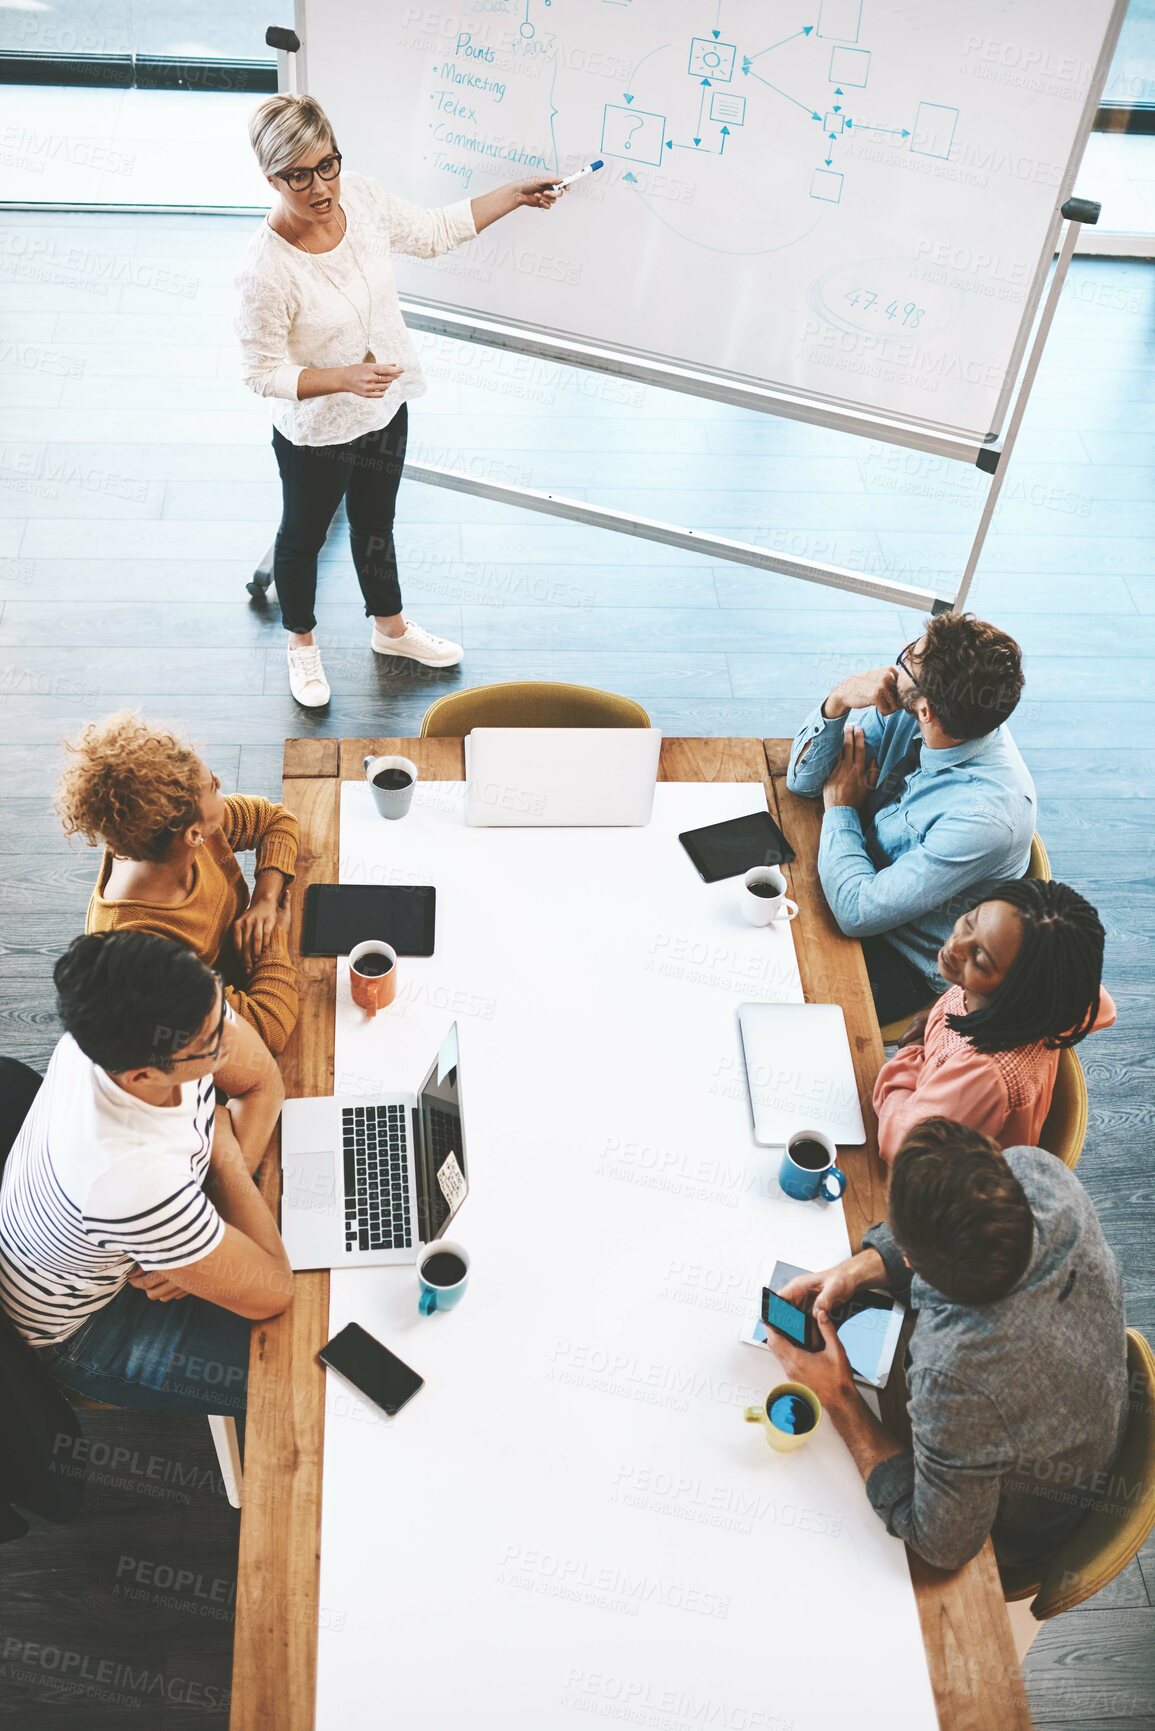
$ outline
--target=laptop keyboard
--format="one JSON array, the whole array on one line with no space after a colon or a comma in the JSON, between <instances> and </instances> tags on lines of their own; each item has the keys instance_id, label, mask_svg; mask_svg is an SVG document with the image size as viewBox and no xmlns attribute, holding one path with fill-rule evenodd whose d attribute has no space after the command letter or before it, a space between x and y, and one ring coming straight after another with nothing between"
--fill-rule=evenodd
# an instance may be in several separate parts
<instances>
[{"instance_id":1,"label":"laptop keyboard","mask_svg":"<svg viewBox=\"0 0 1155 1731\"><path fill-rule=\"evenodd\" d=\"M407 1109L399 1104L342 1108L343 1150L346 1205L346 1251L408 1248L412 1243L407 1166Z\"/></svg>"},{"instance_id":2,"label":"laptop keyboard","mask_svg":"<svg viewBox=\"0 0 1155 1731\"><path fill-rule=\"evenodd\" d=\"M458 1115L442 1111L436 1108L429 1108L427 1115L429 1138L435 1167L439 1167L450 1152L460 1153L460 1119Z\"/></svg>"}]
</instances>

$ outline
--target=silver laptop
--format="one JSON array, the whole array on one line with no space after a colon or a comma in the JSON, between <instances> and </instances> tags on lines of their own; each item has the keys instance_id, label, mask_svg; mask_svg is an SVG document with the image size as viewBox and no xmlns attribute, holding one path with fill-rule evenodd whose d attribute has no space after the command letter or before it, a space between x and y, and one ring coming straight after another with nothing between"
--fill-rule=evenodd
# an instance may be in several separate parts
<instances>
[{"instance_id":1,"label":"silver laptop","mask_svg":"<svg viewBox=\"0 0 1155 1731\"><path fill-rule=\"evenodd\" d=\"M650 822L661 744L661 730L649 728L474 728L465 741L467 778L466 823L478 827L642 827Z\"/></svg>"},{"instance_id":2,"label":"silver laptop","mask_svg":"<svg viewBox=\"0 0 1155 1731\"><path fill-rule=\"evenodd\" d=\"M281 1232L293 1269L341 1269L365 1265L415 1263L423 1245L442 1235L464 1199L468 1186L461 1101L457 1024L445 1036L418 1093L378 1097L340 1096L285 1101L281 1132L283 1184L281 1210Z\"/></svg>"},{"instance_id":3,"label":"silver laptop","mask_svg":"<svg viewBox=\"0 0 1155 1731\"><path fill-rule=\"evenodd\" d=\"M784 1148L791 1134L802 1129L817 1130L829 1135L836 1144L854 1146L867 1139L842 1008L838 1005L755 1003L739 1007L739 1024L756 1142Z\"/></svg>"}]
</instances>

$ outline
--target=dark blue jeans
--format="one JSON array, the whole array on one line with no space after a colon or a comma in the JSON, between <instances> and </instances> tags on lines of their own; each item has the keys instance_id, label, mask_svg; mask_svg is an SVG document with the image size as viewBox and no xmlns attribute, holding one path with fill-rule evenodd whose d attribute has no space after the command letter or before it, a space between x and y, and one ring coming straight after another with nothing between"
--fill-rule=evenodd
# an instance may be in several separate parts
<instances>
[{"instance_id":1,"label":"dark blue jeans","mask_svg":"<svg viewBox=\"0 0 1155 1731\"><path fill-rule=\"evenodd\" d=\"M53 1379L78 1395L113 1406L159 1412L242 1415L245 1411L251 1322L194 1295L164 1303L150 1300L144 1292L126 1284L114 1299L64 1342L36 1350Z\"/></svg>"},{"instance_id":2,"label":"dark blue jeans","mask_svg":"<svg viewBox=\"0 0 1155 1731\"><path fill-rule=\"evenodd\" d=\"M407 441L407 405L403 404L386 427L344 444L325 446L296 446L274 428L272 441L282 482L283 512L275 542L273 576L285 629L302 634L314 628L317 561L339 503L345 498L351 550L368 617L397 615L403 611L393 536L395 506L403 470Z\"/></svg>"},{"instance_id":3,"label":"dark blue jeans","mask_svg":"<svg viewBox=\"0 0 1155 1731\"><path fill-rule=\"evenodd\" d=\"M862 939L862 949L866 963L879 1024L884 1027L891 1022L903 1017L910 1018L915 1012L934 1000L935 992L923 973L882 936Z\"/></svg>"}]
</instances>

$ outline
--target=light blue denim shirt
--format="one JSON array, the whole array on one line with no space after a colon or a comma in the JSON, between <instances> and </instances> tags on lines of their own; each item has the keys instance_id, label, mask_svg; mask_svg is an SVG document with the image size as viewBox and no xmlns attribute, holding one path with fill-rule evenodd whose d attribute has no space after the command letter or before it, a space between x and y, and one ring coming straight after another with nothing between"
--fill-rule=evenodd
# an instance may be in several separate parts
<instances>
[{"instance_id":1,"label":"light blue denim shirt","mask_svg":"<svg viewBox=\"0 0 1155 1731\"><path fill-rule=\"evenodd\" d=\"M933 992L946 989L936 969L937 953L961 913L981 900L999 880L1022 877L1028 867L1036 810L1034 783L1005 725L984 736L944 750L922 746L920 765L910 775L900 798L884 808L864 827L854 807L833 807L824 813L818 861L821 886L842 932L856 938L881 934L924 973ZM847 723L863 728L869 761L877 762L881 779L903 758L918 731L918 719L903 709L885 718L872 708L827 721L818 706L794 738L787 783L794 793L818 797L840 752Z\"/></svg>"}]
</instances>

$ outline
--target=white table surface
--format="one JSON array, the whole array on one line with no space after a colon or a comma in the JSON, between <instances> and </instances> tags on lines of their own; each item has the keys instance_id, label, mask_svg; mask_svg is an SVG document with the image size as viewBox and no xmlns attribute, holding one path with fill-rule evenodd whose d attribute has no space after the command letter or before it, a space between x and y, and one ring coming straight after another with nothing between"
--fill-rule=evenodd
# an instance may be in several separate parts
<instances>
[{"instance_id":1,"label":"white table surface","mask_svg":"<svg viewBox=\"0 0 1155 1731\"><path fill-rule=\"evenodd\" d=\"M905 1552L872 1513L856 1470L828 1420L797 1454L777 1456L742 1412L782 1376L772 1354L737 1341L777 1257L817 1268L847 1253L841 1205L795 1203L777 1190L777 1155L752 1142L735 1012L746 999L802 1000L789 925L752 929L739 915L736 880L704 886L677 841L678 831L763 807L757 784L659 784L651 826L631 831L472 831L461 822L464 783L423 783L403 823L378 819L366 784L342 786L340 880L433 883L438 890L436 955L400 961L397 1002L370 1022L349 1001L346 964L338 962L334 1083L338 1093L416 1089L450 1020L458 1020L470 1192L451 1230L472 1255L469 1291L457 1310L421 1319L412 1268L334 1273L331 1283L331 1332L355 1319L417 1368L427 1386L391 1421L329 1373L325 1424L317 1731L386 1722L408 1731L551 1731L603 1719L665 1731L843 1731L930 1731L937 1724Z\"/></svg>"}]
</instances>

